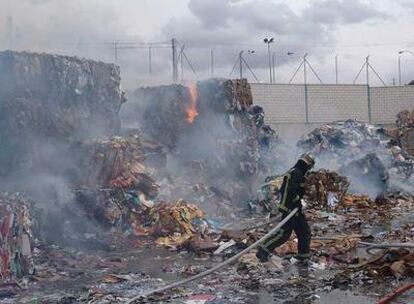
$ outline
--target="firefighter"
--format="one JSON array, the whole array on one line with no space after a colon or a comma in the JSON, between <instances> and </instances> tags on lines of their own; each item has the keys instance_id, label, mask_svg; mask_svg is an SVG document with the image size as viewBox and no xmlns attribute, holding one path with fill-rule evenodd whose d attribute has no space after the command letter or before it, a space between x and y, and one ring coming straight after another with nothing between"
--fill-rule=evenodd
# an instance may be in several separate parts
<instances>
[{"instance_id":1,"label":"firefighter","mask_svg":"<svg viewBox=\"0 0 414 304\"><path fill-rule=\"evenodd\" d=\"M298 254L296 257L301 261L306 261L310 256L310 249L311 233L309 225L302 209L302 205L301 201L305 192L304 185L306 173L314 166L315 162L314 158L309 154L304 154L297 162L295 166L287 172L284 176L283 182L280 191L281 197L278 209L282 215L282 219L289 215L294 208L298 207L299 211L275 234L271 236L260 245L256 254L257 258L262 262L268 261L269 257L275 248L280 246L290 239L292 231L295 231L298 239Z\"/></svg>"}]
</instances>

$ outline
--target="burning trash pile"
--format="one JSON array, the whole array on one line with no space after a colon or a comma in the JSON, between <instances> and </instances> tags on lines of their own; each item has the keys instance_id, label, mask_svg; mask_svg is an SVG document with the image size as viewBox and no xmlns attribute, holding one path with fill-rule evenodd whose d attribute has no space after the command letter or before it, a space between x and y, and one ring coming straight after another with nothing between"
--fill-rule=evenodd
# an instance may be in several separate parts
<instances>
[{"instance_id":1,"label":"burning trash pile","mask_svg":"<svg viewBox=\"0 0 414 304\"><path fill-rule=\"evenodd\" d=\"M134 246L135 241L151 241L155 239L155 244L162 246L176 249L186 241L197 235L201 235L209 233L210 227L206 219L205 213L198 207L183 200L179 200L175 202L164 202L154 203L154 201L147 199L142 193L131 191L124 191L120 189L114 189L110 190L81 190L77 192L76 202L86 213L89 221L106 229L107 233L108 243L118 247L124 244L127 246ZM101 239L106 236L100 236Z\"/></svg>"},{"instance_id":2,"label":"burning trash pile","mask_svg":"<svg viewBox=\"0 0 414 304\"><path fill-rule=\"evenodd\" d=\"M198 226L204 225L203 233L207 231L204 212L196 206L183 200L168 202L161 202L158 196L160 187L154 179L154 167L147 165L146 161L147 155L154 156L163 163L165 156L161 147L137 134L126 136L114 136L109 138L95 139L82 142L73 147L74 154L79 156L79 168L82 168L81 176L76 179L79 183L75 201L86 213L89 220L112 232L117 228L117 233L138 237L151 236L159 238L155 243L169 247L176 247L196 234Z\"/></svg>"},{"instance_id":3,"label":"burning trash pile","mask_svg":"<svg viewBox=\"0 0 414 304\"><path fill-rule=\"evenodd\" d=\"M34 265L32 255L32 249L34 241L34 237L32 231L34 223L31 217L28 205L22 195L18 194L9 194L1 191L0 196L0 284L4 282L21 280L24 276L34 274Z\"/></svg>"},{"instance_id":4,"label":"burning trash pile","mask_svg":"<svg viewBox=\"0 0 414 304\"><path fill-rule=\"evenodd\" d=\"M122 115L127 125L141 129L121 130L118 113L125 100L120 87L119 69L112 65L68 57L7 52L0 54L0 158L1 186L25 191L38 205L28 205L22 196L0 193L0 273L2 282L19 281L26 275L36 274L34 267L39 266L39 282L49 275L47 257L57 255L50 265L63 256L63 248L71 251L73 262L62 261L63 268L54 268L65 276L73 271L76 261L88 256L86 263L113 270L109 265L136 264L124 253L148 248L158 257L156 246L177 250L195 251L197 257L212 258L209 264L238 252L265 234L262 229L217 231L218 222L223 216L243 224L244 203L254 196L257 184L266 176L276 172L285 155L279 137L265 122L263 109L254 104L249 84L246 80L212 79L187 86L175 85L138 89ZM412 272L412 255L402 251L391 252L375 261L358 262L349 255L368 236L375 240L411 241L413 228L410 222L379 236L373 232L379 225L411 210L414 204L414 196L392 189L401 189L400 184L406 185L414 170L403 146L384 129L355 121L344 121L323 126L302 139L297 145L303 150L313 152L322 168L307 175L305 186L307 190L304 199L313 207L306 211L313 223L313 236L333 236L331 240L313 241L311 246L321 266L333 260L350 262L357 269L369 269L407 276ZM264 186L266 194L266 211L273 209L284 177L271 175ZM140 272L156 259L151 256L137 263L140 274L105 275L105 285L145 276ZM281 256L293 252L297 243L293 239L275 252ZM372 182L376 197L372 196L364 182L358 189L356 176ZM105 263L100 259L101 249L112 250ZM121 259L112 259L115 250L124 255ZM73 277L89 276L92 266L87 273L81 271ZM400 122L398 128L411 128L412 124ZM79 252L84 249L93 251L97 257ZM99 292L90 289L90 295L99 297ZM42 263L34 265L33 254ZM334 237L339 232L346 232L347 236ZM381 263L389 268L379 269ZM35 247L37 238L41 244Z\"/></svg>"},{"instance_id":5,"label":"burning trash pile","mask_svg":"<svg viewBox=\"0 0 414 304\"><path fill-rule=\"evenodd\" d=\"M282 154L278 151L280 144L280 140L276 133L264 123L264 113L261 107L253 105L251 90L246 80L228 80L215 79L199 82L186 87L179 85L174 85L140 89L135 92L136 102L129 105L130 109L125 111L125 120L132 124L138 125L145 133L162 144L169 152L169 156L185 174L176 175L177 168L167 171L174 173L169 178L176 186L177 192L184 188L187 181L201 185L206 185L210 189L217 189L216 193L221 193L221 200L233 203L240 204L240 199L244 200L254 192L252 185L258 177L269 173ZM199 199L199 195L188 198L192 200ZM173 188L171 182L166 188ZM218 197L212 193L210 197ZM166 177L165 173L160 179Z\"/></svg>"},{"instance_id":6,"label":"burning trash pile","mask_svg":"<svg viewBox=\"0 0 414 304\"><path fill-rule=\"evenodd\" d=\"M141 240L145 237L159 238L158 244L165 246L178 246L195 235L206 233L209 227L200 208L186 201L167 198L161 203L159 198L160 186L156 181L156 172L162 176L162 170L166 165L166 155L162 146L139 133L120 135L120 120L118 114L125 97L120 88L119 69L112 65L69 57L10 52L0 53L1 80L0 91L1 100L0 129L2 173L6 174L2 180L5 185L14 189L30 190L38 198L45 198L36 214L39 228L36 237L42 238L46 243L93 249L106 248L121 236L122 240ZM3 280L12 280L33 272L33 263L31 259L31 244L33 237L30 228L29 211L22 199L2 195L0 216L1 220L1 272ZM186 127L190 124L188 113L180 119ZM13 172L19 172L23 179L14 178ZM38 179L29 179L24 176L31 176L37 172Z\"/></svg>"}]
</instances>

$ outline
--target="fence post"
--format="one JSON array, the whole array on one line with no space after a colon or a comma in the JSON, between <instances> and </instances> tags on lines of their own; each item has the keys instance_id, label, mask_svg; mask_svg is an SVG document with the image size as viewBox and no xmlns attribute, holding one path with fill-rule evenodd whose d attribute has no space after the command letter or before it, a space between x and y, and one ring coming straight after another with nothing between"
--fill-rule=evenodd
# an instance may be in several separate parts
<instances>
[{"instance_id":1,"label":"fence post","mask_svg":"<svg viewBox=\"0 0 414 304\"><path fill-rule=\"evenodd\" d=\"M308 100L308 87L306 83L304 85L305 102L305 111L306 123L309 123L309 117Z\"/></svg>"},{"instance_id":2,"label":"fence post","mask_svg":"<svg viewBox=\"0 0 414 304\"><path fill-rule=\"evenodd\" d=\"M368 115L369 123L373 122L372 121L371 106L371 100L370 87L371 86L367 85L367 93L368 109Z\"/></svg>"}]
</instances>

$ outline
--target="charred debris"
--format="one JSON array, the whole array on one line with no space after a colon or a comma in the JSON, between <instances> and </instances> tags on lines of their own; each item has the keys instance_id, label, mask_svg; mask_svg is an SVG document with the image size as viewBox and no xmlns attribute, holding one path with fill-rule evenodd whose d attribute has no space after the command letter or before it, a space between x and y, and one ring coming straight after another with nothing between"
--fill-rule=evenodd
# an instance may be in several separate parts
<instances>
[{"instance_id":1,"label":"charred debris","mask_svg":"<svg viewBox=\"0 0 414 304\"><path fill-rule=\"evenodd\" d=\"M65 251L108 252L160 246L180 251L194 252L199 257L226 257L249 245L264 234L264 230L237 230L241 223L252 223L251 218L263 218L279 200L276 194L281 182L280 176L291 153L276 132L266 124L263 109L254 103L247 80L213 79L185 85L172 85L138 89L129 96L128 103L122 90L119 68L111 64L55 55L9 52L1 52L0 57L0 287L0 299L14 298L33 284L59 277L57 268L50 267L52 261L61 258ZM414 222L406 218L414 208L414 144L410 135L414 130L414 112L404 111L398 115L395 129L389 129L352 120L336 122L321 126L299 140L297 144L298 151L309 152L316 156L318 169L308 175L306 200L311 207L307 211L313 223L313 235L322 239L312 243L314 268L334 269L335 276L323 282L312 282L315 288L345 284L363 285L394 278L403 279L414 276L414 259L412 251L399 248L381 250L378 257L359 255L356 249L362 242L413 242ZM241 262L232 282L249 290L259 288L245 282L249 279L271 291L275 284L268 284L273 278L247 255ZM103 303L113 303L129 297L121 291L132 280L153 284L148 277L135 277L132 273L128 276L104 276L104 284L121 284L116 292L109 288L83 298L85 302L100 298ZM286 257L295 250L295 243L293 239L276 251L277 256ZM82 252L82 267L100 267L92 257ZM379 227L399 218L396 228L385 230Z\"/></svg>"}]
</instances>

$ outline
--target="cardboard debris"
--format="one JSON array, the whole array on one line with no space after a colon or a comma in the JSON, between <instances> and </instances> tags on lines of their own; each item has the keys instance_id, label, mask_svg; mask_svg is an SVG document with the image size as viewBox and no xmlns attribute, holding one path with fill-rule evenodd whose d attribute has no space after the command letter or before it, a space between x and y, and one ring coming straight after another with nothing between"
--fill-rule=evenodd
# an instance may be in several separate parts
<instances>
[{"instance_id":1,"label":"cardboard debris","mask_svg":"<svg viewBox=\"0 0 414 304\"><path fill-rule=\"evenodd\" d=\"M389 249L381 252L369 259L360 263L349 268L349 270L356 271L364 270L365 274L369 276L374 278L381 279L385 277L393 276L397 278L410 278L414 277L414 253L413 253L406 249Z\"/></svg>"},{"instance_id":2,"label":"cardboard debris","mask_svg":"<svg viewBox=\"0 0 414 304\"><path fill-rule=\"evenodd\" d=\"M197 234L202 234L206 232L209 226L205 219L205 213L201 209L194 205L188 203L183 200L179 200L172 203L162 203L158 205L151 210L149 215L150 219L150 224L148 228L149 233L154 236L158 236L156 243L159 245L170 247L175 247L179 246Z\"/></svg>"},{"instance_id":3,"label":"cardboard debris","mask_svg":"<svg viewBox=\"0 0 414 304\"><path fill-rule=\"evenodd\" d=\"M311 171L306 177L305 187L306 191L305 196L306 201L311 202L312 205L319 204L323 207L328 208L328 207L332 208L338 203L340 203L347 192L349 187L349 182L347 178L343 176L340 176L337 172L321 169L317 171Z\"/></svg>"},{"instance_id":4,"label":"cardboard debris","mask_svg":"<svg viewBox=\"0 0 414 304\"><path fill-rule=\"evenodd\" d=\"M34 274L35 269L32 254L33 241L32 228L33 224L29 209L24 197L19 194L10 194L2 192L0 194L0 283L4 283L8 282L21 280L24 276Z\"/></svg>"},{"instance_id":5,"label":"cardboard debris","mask_svg":"<svg viewBox=\"0 0 414 304\"><path fill-rule=\"evenodd\" d=\"M409 128L414 127L414 111L404 110L400 112L399 112L396 117L396 126L399 128Z\"/></svg>"},{"instance_id":6,"label":"cardboard debris","mask_svg":"<svg viewBox=\"0 0 414 304\"><path fill-rule=\"evenodd\" d=\"M145 143L138 134L123 137L119 136L85 141L73 148L76 152L79 158L79 167L84 169L79 179L81 181L80 186L93 188L97 185L102 188L120 188L126 190L131 190L143 192L149 198L153 198L157 196L159 187L156 183L153 177L153 171L143 162L146 160L148 148L146 148Z\"/></svg>"}]
</instances>

